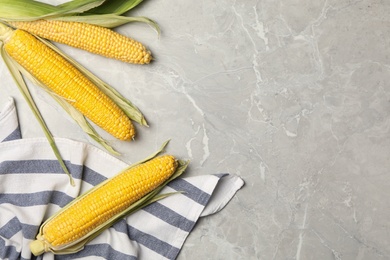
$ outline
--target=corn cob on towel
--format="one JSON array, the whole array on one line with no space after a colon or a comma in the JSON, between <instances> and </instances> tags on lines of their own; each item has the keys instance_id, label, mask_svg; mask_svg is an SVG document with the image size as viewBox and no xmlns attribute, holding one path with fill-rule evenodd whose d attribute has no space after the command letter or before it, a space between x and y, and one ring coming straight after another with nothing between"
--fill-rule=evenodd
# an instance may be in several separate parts
<instances>
[{"instance_id":1,"label":"corn cob on towel","mask_svg":"<svg viewBox=\"0 0 390 260\"><path fill-rule=\"evenodd\" d=\"M191 231L199 217L206 216L217 212L224 207L236 192L244 184L242 179L234 175L222 174L198 176L178 179L169 184L165 191L183 190L188 193L172 196L152 204L119 222L107 230L85 247L85 249L75 254L58 256L47 253L37 258L33 257L28 246L35 236L42 221L46 219L81 193L124 168L126 164L98 149L86 144L65 139L56 139L64 160L75 178L76 188L70 187L68 178L63 175L50 147L44 138L21 139L18 121L14 103L11 98L0 113L0 259L95 259L99 257L107 259L175 259L179 252L186 238Z\"/></svg>"}]
</instances>

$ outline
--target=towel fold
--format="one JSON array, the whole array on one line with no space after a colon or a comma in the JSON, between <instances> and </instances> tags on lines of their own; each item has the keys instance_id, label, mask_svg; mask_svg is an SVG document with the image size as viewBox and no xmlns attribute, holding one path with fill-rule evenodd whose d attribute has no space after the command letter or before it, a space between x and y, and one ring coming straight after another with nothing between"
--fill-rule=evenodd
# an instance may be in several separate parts
<instances>
[{"instance_id":1,"label":"towel fold","mask_svg":"<svg viewBox=\"0 0 390 260\"><path fill-rule=\"evenodd\" d=\"M21 137L18 121L15 104L13 99L9 97L9 101L0 112L0 142L8 141L16 139L20 139Z\"/></svg>"},{"instance_id":2,"label":"towel fold","mask_svg":"<svg viewBox=\"0 0 390 260\"><path fill-rule=\"evenodd\" d=\"M112 176L129 165L91 145L62 138L55 139L62 156L76 183L76 187L69 186L69 180L60 167L47 140L43 138L34 138L22 139L19 126L14 102L11 98L0 113L0 255L0 259L36 259L31 253L28 245L35 237L42 222L79 195L107 178ZM37 259L95 259L99 257L106 259L176 259L187 237L194 227L199 218L215 213L221 210L244 184L242 178L231 174L217 174L178 178L167 185L162 192L185 191L185 193L172 196L151 204L118 222L106 230L98 237L85 246L83 250L74 254L57 256L47 253Z\"/></svg>"}]
</instances>

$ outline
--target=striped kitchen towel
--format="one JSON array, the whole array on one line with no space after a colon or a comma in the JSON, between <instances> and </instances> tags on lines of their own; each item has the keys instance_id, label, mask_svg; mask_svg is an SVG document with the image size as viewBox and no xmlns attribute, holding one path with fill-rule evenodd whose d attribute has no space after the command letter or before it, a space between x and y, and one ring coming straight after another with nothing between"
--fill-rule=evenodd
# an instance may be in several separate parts
<instances>
[{"instance_id":1,"label":"striped kitchen towel","mask_svg":"<svg viewBox=\"0 0 390 260\"><path fill-rule=\"evenodd\" d=\"M70 186L68 178L62 171L50 147L45 138L21 138L15 105L11 98L0 114L0 259L148 259L176 259L187 237L200 217L215 213L222 209L243 185L243 180L237 176L229 174L204 175L177 179L170 183L162 192L177 191L185 191L185 193L169 197L154 203L118 222L92 241L81 251L76 254L56 256L48 252L38 257L32 256L28 245L35 237L42 222L80 194L126 167L125 163L97 148L91 145L62 138L55 139L68 168L75 179L76 187Z\"/></svg>"}]
</instances>

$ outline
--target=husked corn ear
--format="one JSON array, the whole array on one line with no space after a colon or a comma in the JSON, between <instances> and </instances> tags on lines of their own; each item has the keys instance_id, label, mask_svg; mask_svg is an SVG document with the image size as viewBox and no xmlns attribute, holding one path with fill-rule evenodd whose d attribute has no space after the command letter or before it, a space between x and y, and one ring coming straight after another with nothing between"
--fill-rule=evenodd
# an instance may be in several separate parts
<instances>
[{"instance_id":1,"label":"husked corn ear","mask_svg":"<svg viewBox=\"0 0 390 260\"><path fill-rule=\"evenodd\" d=\"M52 91L65 99L72 105L93 122L120 140L129 140L133 138L135 134L135 130L131 121L117 105L95 85L76 68L62 57L30 34L22 30L15 30L8 38L4 40L4 47L7 53L38 80L48 87Z\"/></svg>"},{"instance_id":2,"label":"husked corn ear","mask_svg":"<svg viewBox=\"0 0 390 260\"><path fill-rule=\"evenodd\" d=\"M107 57L117 59L125 62L139 64L149 64L152 58L151 53L141 43L107 28L95 25L85 23L53 20L35 20L37 21L21 22L10 22L11 25L17 28L22 29L46 39L65 44Z\"/></svg>"},{"instance_id":3,"label":"husked corn ear","mask_svg":"<svg viewBox=\"0 0 390 260\"><path fill-rule=\"evenodd\" d=\"M98 186L79 198L77 198L61 211L44 223L40 233L35 241L30 244L30 248L34 255L38 255L50 249L61 249L65 247L76 243L98 228L110 222L110 220L125 210L132 204L156 188L169 178L176 170L178 163L174 157L170 155L163 155L129 169L105 181L102 185Z\"/></svg>"}]
</instances>

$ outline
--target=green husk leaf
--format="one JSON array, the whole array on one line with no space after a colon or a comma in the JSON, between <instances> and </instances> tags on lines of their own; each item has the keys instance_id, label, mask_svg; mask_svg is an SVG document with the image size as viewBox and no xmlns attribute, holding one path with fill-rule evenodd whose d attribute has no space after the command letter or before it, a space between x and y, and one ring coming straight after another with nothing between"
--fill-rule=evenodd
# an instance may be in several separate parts
<instances>
[{"instance_id":1,"label":"green husk leaf","mask_svg":"<svg viewBox=\"0 0 390 260\"><path fill-rule=\"evenodd\" d=\"M104 93L112 99L124 112L130 119L138 123L143 126L148 126L147 122L144 116L140 110L133 104L112 87L108 84L103 81L92 73L79 63L67 55L52 43L44 39L37 36L41 41L54 50L68 61L74 66L78 69L89 79Z\"/></svg>"},{"instance_id":2,"label":"green husk leaf","mask_svg":"<svg viewBox=\"0 0 390 260\"><path fill-rule=\"evenodd\" d=\"M87 120L83 114L76 109L63 98L62 97L57 95L51 91L43 84L39 82L36 84L38 85L45 89L62 107L75 121L81 128L86 134L87 134L94 140L102 146L110 153L114 155L120 155L108 142L108 141L103 138Z\"/></svg>"},{"instance_id":3,"label":"green husk leaf","mask_svg":"<svg viewBox=\"0 0 390 260\"><path fill-rule=\"evenodd\" d=\"M59 12L59 8L52 5L36 1L20 0L0 0L0 19L25 19L27 20L39 17L44 17L50 14Z\"/></svg>"},{"instance_id":4,"label":"green husk leaf","mask_svg":"<svg viewBox=\"0 0 390 260\"><path fill-rule=\"evenodd\" d=\"M61 156L57 146L53 137L48 128L33 99L25 82L16 62L15 63L4 50L3 46L1 46L1 55L4 61L15 81L18 87L25 99L37 120L42 128L49 143L60 165L63 170L68 176L70 180L71 185L75 187L75 184L72 176L68 170Z\"/></svg>"},{"instance_id":5,"label":"green husk leaf","mask_svg":"<svg viewBox=\"0 0 390 260\"><path fill-rule=\"evenodd\" d=\"M65 21L82 22L96 25L108 28L113 28L132 22L140 22L145 23L149 25L153 28L160 34L160 29L157 23L151 19L142 16L138 17L132 17L122 16L114 14L99 14L95 15L90 15L70 16L58 17L53 19Z\"/></svg>"},{"instance_id":6,"label":"green husk leaf","mask_svg":"<svg viewBox=\"0 0 390 260\"><path fill-rule=\"evenodd\" d=\"M90 10L89 9L89 13L98 14L117 14L119 15L124 13L132 9L141 3L144 0L110 0L99 6Z\"/></svg>"},{"instance_id":7,"label":"green husk leaf","mask_svg":"<svg viewBox=\"0 0 390 260\"><path fill-rule=\"evenodd\" d=\"M102 146L109 152L112 154L117 155L121 155L103 138L87 120L84 115L67 102L63 98L56 95L51 95L76 122L82 129L85 133L86 133L94 140Z\"/></svg>"},{"instance_id":8,"label":"green husk leaf","mask_svg":"<svg viewBox=\"0 0 390 260\"><path fill-rule=\"evenodd\" d=\"M104 3L107 0L71 0L73 1L69 1L57 6L63 13L82 13L94 8L96 8Z\"/></svg>"},{"instance_id":9,"label":"green husk leaf","mask_svg":"<svg viewBox=\"0 0 390 260\"><path fill-rule=\"evenodd\" d=\"M138 165L146 162L154 158L165 150L165 147L169 144L170 140L168 140L164 142L156 152L150 155L144 159L138 162L133 164L126 169L131 169L129 168L134 167Z\"/></svg>"},{"instance_id":10,"label":"green husk leaf","mask_svg":"<svg viewBox=\"0 0 390 260\"><path fill-rule=\"evenodd\" d=\"M70 14L77 14L82 13L91 9L97 7L105 2L105 0L76 0L64 3L64 4L56 6L36 1L28 0L0 0L0 19L5 20L21 20L26 21L40 19L45 18L62 16Z\"/></svg>"},{"instance_id":11,"label":"green husk leaf","mask_svg":"<svg viewBox=\"0 0 390 260\"><path fill-rule=\"evenodd\" d=\"M99 235L105 230L126 216L132 214L146 206L152 203L170 196L181 193L180 191L161 194L159 194L164 187L171 181L177 178L183 174L189 163L188 161L178 160L178 166L174 174L167 180L154 190L149 193L136 202L132 204L129 208L113 217L105 223L73 244L65 246L64 248L59 248L55 249L51 248L50 251L56 254L68 254L77 252L83 249L86 243L88 243ZM160 153L164 150L169 141L169 140L163 144L158 151L143 160L124 169L118 174L129 169L154 158ZM72 202L67 205L59 212L52 216L41 225L38 237L40 236L45 225L47 223L58 214L63 210L69 207L73 204L77 202L77 200L73 200ZM104 185L110 179L107 179L94 187L90 190L81 195L77 199L82 198L98 188Z\"/></svg>"}]
</instances>

